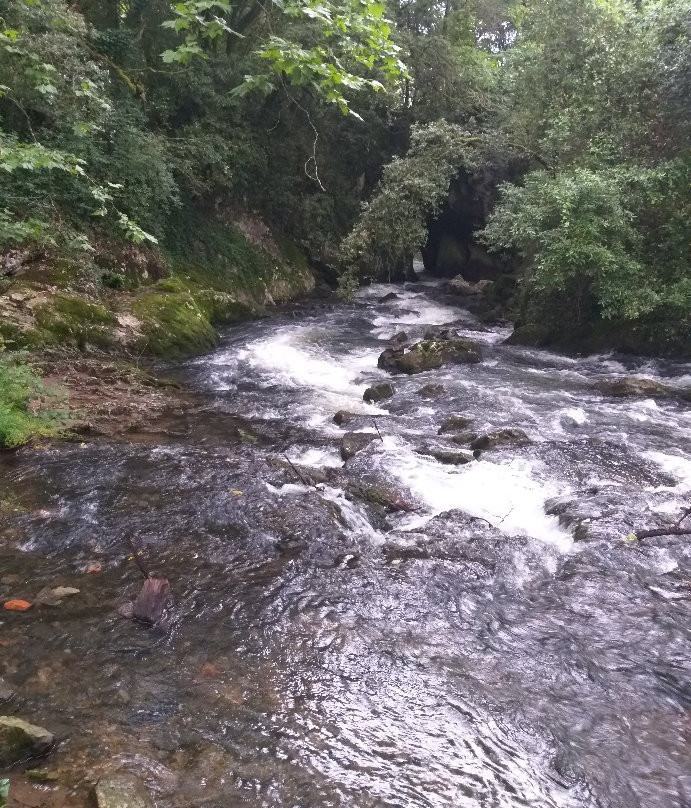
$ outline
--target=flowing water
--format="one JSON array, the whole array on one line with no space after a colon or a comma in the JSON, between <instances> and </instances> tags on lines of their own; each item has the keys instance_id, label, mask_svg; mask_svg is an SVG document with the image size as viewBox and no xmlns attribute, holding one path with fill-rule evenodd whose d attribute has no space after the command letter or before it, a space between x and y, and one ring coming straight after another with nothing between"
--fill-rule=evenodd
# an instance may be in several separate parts
<instances>
[{"instance_id":1,"label":"flowing water","mask_svg":"<svg viewBox=\"0 0 691 808\"><path fill-rule=\"evenodd\" d=\"M391 287L369 287L352 305L309 304L228 332L220 349L175 371L200 393L203 406L162 425L160 439L61 445L2 457L3 483L21 506L0 528L0 586L5 594L30 596L47 583L77 586L81 592L61 606L0 619L0 672L19 693L6 709L55 731L62 740L45 766L59 771L69 805L79 806L99 772L122 768L144 777L161 807L518 808L690 808L691 797L691 543L683 536L624 542L631 529L669 525L678 519L691 493L691 407L677 399L606 398L595 390L598 379L634 372L689 388L689 366L608 356L577 359L502 344L507 329L486 329L431 283L394 288L397 300L377 302ZM404 329L411 340L442 324L483 343L484 362L394 378L395 396L375 406L361 400L366 386L390 378L376 363L390 336ZM450 413L471 417L473 433L506 426L523 428L532 443L490 450L468 465L448 466L415 451L425 446L461 449L437 428ZM164 623L152 629L117 616L117 608L141 586L129 554L129 539L171 583L176 602ZM331 421L337 409L357 414L349 429L371 432L377 438L343 467L338 448L344 430ZM389 492L407 505L403 511L370 504L362 489ZM445 387L435 399L417 391L430 382ZM83 574L93 560L103 567L98 575Z\"/></svg>"}]
</instances>

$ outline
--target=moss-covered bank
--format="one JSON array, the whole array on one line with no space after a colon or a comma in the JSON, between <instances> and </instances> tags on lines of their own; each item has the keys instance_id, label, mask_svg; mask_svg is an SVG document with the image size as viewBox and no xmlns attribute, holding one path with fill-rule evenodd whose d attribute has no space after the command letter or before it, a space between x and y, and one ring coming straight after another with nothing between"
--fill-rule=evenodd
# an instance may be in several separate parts
<instances>
[{"instance_id":1,"label":"moss-covered bank","mask_svg":"<svg viewBox=\"0 0 691 808\"><path fill-rule=\"evenodd\" d=\"M2 281L0 288L0 340L6 349L27 349L35 353L59 345L87 352L97 350L126 355L147 355L177 359L210 350L217 342L216 326L237 322L264 314L267 308L312 292L315 281L304 256L292 245L274 236L262 222L246 215L237 218L237 222L206 218L188 212L165 245L156 251L130 246L102 244L94 255L50 257L27 263L14 277Z\"/></svg>"},{"instance_id":2,"label":"moss-covered bank","mask_svg":"<svg viewBox=\"0 0 691 808\"><path fill-rule=\"evenodd\" d=\"M217 327L264 315L269 308L312 292L315 280L302 252L286 240L275 236L263 222L246 214L223 219L186 211L163 247L155 251L130 245L101 243L93 254L27 256L16 273L0 280L0 449L21 445L34 437L57 434L64 422L64 415L42 386L33 363L46 365L46 357L62 356L69 365L78 364L80 356L105 364L113 360L123 363L148 356L166 359L181 359L208 351L218 343Z\"/></svg>"}]
</instances>

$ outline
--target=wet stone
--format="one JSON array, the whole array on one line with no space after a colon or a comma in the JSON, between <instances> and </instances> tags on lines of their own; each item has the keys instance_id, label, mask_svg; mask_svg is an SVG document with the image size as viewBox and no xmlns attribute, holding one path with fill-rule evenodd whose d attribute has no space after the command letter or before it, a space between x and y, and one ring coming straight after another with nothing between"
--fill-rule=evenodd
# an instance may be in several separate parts
<instances>
[{"instance_id":1,"label":"wet stone","mask_svg":"<svg viewBox=\"0 0 691 808\"><path fill-rule=\"evenodd\" d=\"M441 384L430 383L420 388L416 391L419 396L423 398L431 399L439 397L445 394L446 388Z\"/></svg>"},{"instance_id":2,"label":"wet stone","mask_svg":"<svg viewBox=\"0 0 691 808\"><path fill-rule=\"evenodd\" d=\"M483 450L507 446L521 446L530 444L532 442L525 432L521 429L517 428L502 428L487 433L477 438L471 442L470 448L474 450Z\"/></svg>"},{"instance_id":3,"label":"wet stone","mask_svg":"<svg viewBox=\"0 0 691 808\"><path fill-rule=\"evenodd\" d=\"M333 421L336 425L340 426L345 425L363 416L358 414L343 410L339 410L333 417Z\"/></svg>"},{"instance_id":4,"label":"wet stone","mask_svg":"<svg viewBox=\"0 0 691 808\"><path fill-rule=\"evenodd\" d=\"M469 453L465 452L451 450L439 449L432 447L424 447L417 450L418 454L431 457L443 464L448 465L464 465L473 461L473 455Z\"/></svg>"},{"instance_id":5,"label":"wet stone","mask_svg":"<svg viewBox=\"0 0 691 808\"><path fill-rule=\"evenodd\" d=\"M455 415L451 415L442 423L438 431L440 435L448 433L460 432L472 423L473 419L465 416Z\"/></svg>"},{"instance_id":6,"label":"wet stone","mask_svg":"<svg viewBox=\"0 0 691 808\"><path fill-rule=\"evenodd\" d=\"M370 403L385 400L392 397L395 391L393 386L389 383L382 383L370 387L366 389L363 395L363 401Z\"/></svg>"},{"instance_id":7,"label":"wet stone","mask_svg":"<svg viewBox=\"0 0 691 808\"><path fill-rule=\"evenodd\" d=\"M12 766L14 764L47 754L53 746L55 739L53 734L41 727L29 723L19 718L8 716L0 716L0 768Z\"/></svg>"},{"instance_id":8,"label":"wet stone","mask_svg":"<svg viewBox=\"0 0 691 808\"><path fill-rule=\"evenodd\" d=\"M393 373L400 372L411 375L439 368L447 364L475 364L482 361L481 351L478 345L470 340L460 339L440 339L438 340L424 340L415 344L407 351L395 348L387 348L379 357L378 366Z\"/></svg>"},{"instance_id":9,"label":"wet stone","mask_svg":"<svg viewBox=\"0 0 691 808\"><path fill-rule=\"evenodd\" d=\"M95 788L94 792L97 808L153 808L154 803L143 783L133 775L123 774L115 774L101 778Z\"/></svg>"},{"instance_id":10,"label":"wet stone","mask_svg":"<svg viewBox=\"0 0 691 808\"><path fill-rule=\"evenodd\" d=\"M648 397L666 397L670 395L670 390L664 385L652 379L631 377L632 378L624 378L604 380L597 383L597 389L605 395L616 397L627 397L631 396Z\"/></svg>"},{"instance_id":11,"label":"wet stone","mask_svg":"<svg viewBox=\"0 0 691 808\"><path fill-rule=\"evenodd\" d=\"M395 292L390 292L383 296L378 299L378 303L382 304L394 301L399 299L399 297Z\"/></svg>"},{"instance_id":12,"label":"wet stone","mask_svg":"<svg viewBox=\"0 0 691 808\"><path fill-rule=\"evenodd\" d=\"M342 438L340 450L341 457L345 461L355 456L358 452L363 450L372 442L377 439L377 435L373 433L357 432L348 432Z\"/></svg>"}]
</instances>

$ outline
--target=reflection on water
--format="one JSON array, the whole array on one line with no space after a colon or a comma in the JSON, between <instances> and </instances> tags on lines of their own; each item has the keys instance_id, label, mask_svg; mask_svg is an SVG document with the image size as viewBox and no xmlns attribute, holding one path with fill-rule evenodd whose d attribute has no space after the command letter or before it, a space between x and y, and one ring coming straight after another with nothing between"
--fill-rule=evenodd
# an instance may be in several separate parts
<instances>
[{"instance_id":1,"label":"reflection on water","mask_svg":"<svg viewBox=\"0 0 691 808\"><path fill-rule=\"evenodd\" d=\"M677 519L691 489L691 410L676 400L604 399L593 387L597 379L636 368L635 360L604 356L580 360L500 345L505 330L487 331L431 285L395 290L399 299L377 304L390 287L366 289L355 304L252 324L230 331L221 350L186 367L189 382L212 395L214 404L178 425L177 438L160 445L72 445L2 458L3 479L23 505L0 526L1 592L31 598L46 584L78 586L80 594L61 605L0 621L1 673L20 694L6 709L45 726L64 738L45 766L58 770L74 806L85 804L90 783L101 772L123 767L146 779L161 806L427 807L686 808L691 804L690 542L670 536L631 546L621 539L636 526L657 526ZM389 377L375 365L384 340L403 327L413 341L431 325L451 324L484 344L485 362L394 379L395 397L375 407L361 401L366 386ZM118 617L117 609L141 584L128 556L130 538L171 582L176 603L165 625L150 630ZM452 413L469 417L473 433L509 426L524 429L532 444L492 450L466 466L447 466L415 451L423 446L462 450L437 428ZM357 415L347 428L374 433L378 438L342 469L334 413L341 408ZM683 386L687 367L646 362L644 372ZM416 391L432 382L445 386L439 398L423 400ZM101 575L83 574L93 559L103 565ZM393 493L406 508L384 506ZM284 454L307 476L299 480Z\"/></svg>"}]
</instances>

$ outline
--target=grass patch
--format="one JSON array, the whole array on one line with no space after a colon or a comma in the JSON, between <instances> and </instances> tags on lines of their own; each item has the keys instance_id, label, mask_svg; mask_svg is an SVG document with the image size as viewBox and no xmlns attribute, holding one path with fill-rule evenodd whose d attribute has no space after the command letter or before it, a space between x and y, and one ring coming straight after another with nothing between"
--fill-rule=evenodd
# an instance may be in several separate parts
<instances>
[{"instance_id":1,"label":"grass patch","mask_svg":"<svg viewBox=\"0 0 691 808\"><path fill-rule=\"evenodd\" d=\"M0 448L12 448L25 444L33 437L58 435L64 424L65 412L57 409L60 403L56 397L48 392L36 372L19 357L20 356L0 356Z\"/></svg>"}]
</instances>

